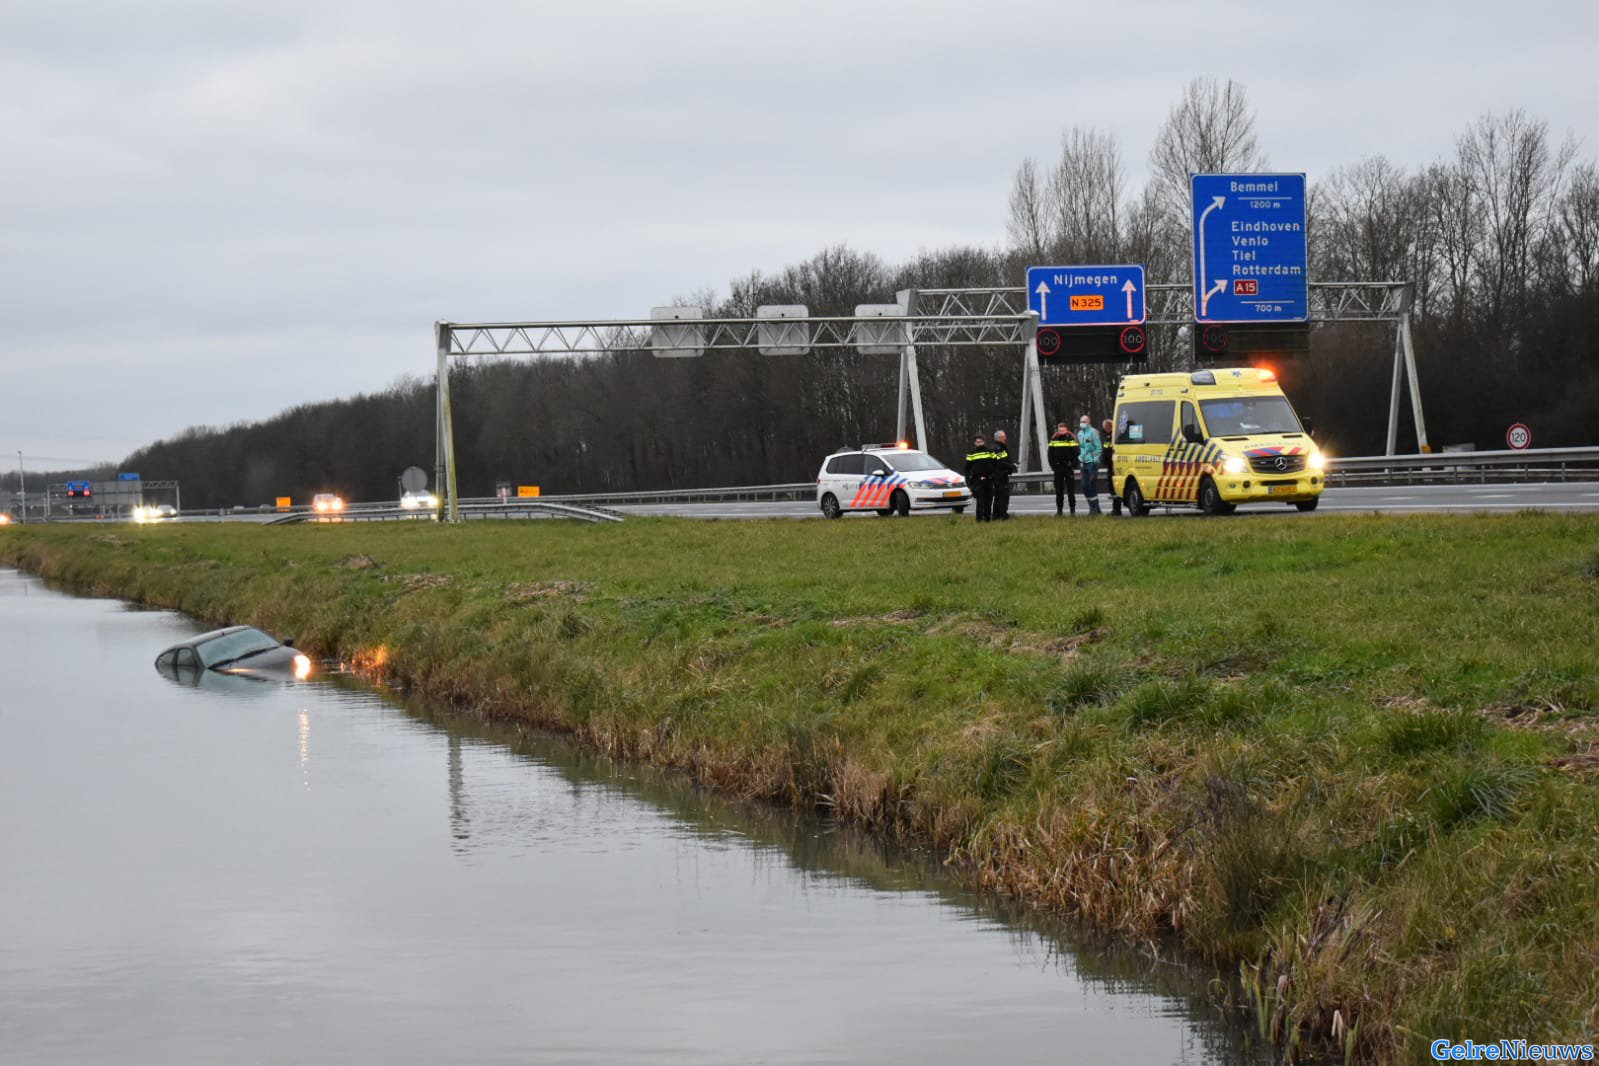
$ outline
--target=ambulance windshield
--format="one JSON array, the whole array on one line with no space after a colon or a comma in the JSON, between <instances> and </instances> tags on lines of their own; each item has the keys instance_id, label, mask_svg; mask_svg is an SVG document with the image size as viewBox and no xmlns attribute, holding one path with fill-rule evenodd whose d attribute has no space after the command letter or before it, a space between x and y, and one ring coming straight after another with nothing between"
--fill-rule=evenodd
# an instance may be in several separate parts
<instances>
[{"instance_id":1,"label":"ambulance windshield","mask_svg":"<svg viewBox=\"0 0 1599 1066\"><path fill-rule=\"evenodd\" d=\"M1209 435L1219 437L1282 433L1303 433L1302 428L1287 399L1279 395L1238 398L1203 400L1200 403Z\"/></svg>"}]
</instances>

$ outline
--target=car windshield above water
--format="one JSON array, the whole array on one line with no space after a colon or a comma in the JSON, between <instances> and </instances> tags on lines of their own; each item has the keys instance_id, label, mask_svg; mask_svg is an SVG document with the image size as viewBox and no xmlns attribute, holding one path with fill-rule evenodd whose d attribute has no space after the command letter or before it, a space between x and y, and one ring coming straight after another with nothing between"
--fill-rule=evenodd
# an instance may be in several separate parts
<instances>
[{"instance_id":1,"label":"car windshield above water","mask_svg":"<svg viewBox=\"0 0 1599 1066\"><path fill-rule=\"evenodd\" d=\"M924 453L908 452L898 452L882 456L894 470L904 473L945 469L944 464Z\"/></svg>"},{"instance_id":2,"label":"car windshield above water","mask_svg":"<svg viewBox=\"0 0 1599 1066\"><path fill-rule=\"evenodd\" d=\"M1260 396L1254 397L1200 400L1200 404L1209 433L1214 437L1222 437L1277 433L1303 433L1302 428L1288 401L1283 396Z\"/></svg>"},{"instance_id":3,"label":"car windshield above water","mask_svg":"<svg viewBox=\"0 0 1599 1066\"><path fill-rule=\"evenodd\" d=\"M195 649L205 667L209 669L261 652L271 650L280 646L279 642L263 632L251 628L222 635L195 645Z\"/></svg>"}]
</instances>

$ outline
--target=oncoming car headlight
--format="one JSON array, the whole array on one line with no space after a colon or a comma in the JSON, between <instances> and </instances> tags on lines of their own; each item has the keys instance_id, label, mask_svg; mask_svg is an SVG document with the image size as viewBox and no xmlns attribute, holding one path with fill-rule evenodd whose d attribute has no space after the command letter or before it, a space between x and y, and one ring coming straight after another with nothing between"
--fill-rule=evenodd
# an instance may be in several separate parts
<instances>
[{"instance_id":1,"label":"oncoming car headlight","mask_svg":"<svg viewBox=\"0 0 1599 1066\"><path fill-rule=\"evenodd\" d=\"M1224 463L1224 469L1226 473L1235 475L1244 473L1247 469L1247 463L1241 456L1228 456Z\"/></svg>"},{"instance_id":2,"label":"oncoming car headlight","mask_svg":"<svg viewBox=\"0 0 1599 1066\"><path fill-rule=\"evenodd\" d=\"M1309 456L1308 465L1311 470L1321 470L1325 468L1326 462L1326 458L1324 454L1318 451Z\"/></svg>"}]
</instances>

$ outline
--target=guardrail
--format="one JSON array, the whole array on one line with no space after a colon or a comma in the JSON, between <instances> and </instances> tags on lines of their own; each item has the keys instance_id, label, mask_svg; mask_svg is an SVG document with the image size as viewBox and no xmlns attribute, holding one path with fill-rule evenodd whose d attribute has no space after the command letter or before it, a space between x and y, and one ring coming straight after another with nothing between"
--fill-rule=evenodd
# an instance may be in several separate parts
<instances>
[{"instance_id":1,"label":"guardrail","mask_svg":"<svg viewBox=\"0 0 1599 1066\"><path fill-rule=\"evenodd\" d=\"M1404 484L1438 482L1533 482L1599 480L1599 447L1574 448L1437 453L1421 455L1330 458L1327 469L1330 484Z\"/></svg>"},{"instance_id":2,"label":"guardrail","mask_svg":"<svg viewBox=\"0 0 1599 1066\"><path fill-rule=\"evenodd\" d=\"M489 501L461 502L461 511L469 517L522 517L536 515L545 517L574 519L595 523L624 521L624 515L608 509L540 499L502 501L491 497ZM435 512L386 506L352 505L336 515L299 510L266 519L265 524L276 525L303 523L377 521L434 520Z\"/></svg>"}]
</instances>

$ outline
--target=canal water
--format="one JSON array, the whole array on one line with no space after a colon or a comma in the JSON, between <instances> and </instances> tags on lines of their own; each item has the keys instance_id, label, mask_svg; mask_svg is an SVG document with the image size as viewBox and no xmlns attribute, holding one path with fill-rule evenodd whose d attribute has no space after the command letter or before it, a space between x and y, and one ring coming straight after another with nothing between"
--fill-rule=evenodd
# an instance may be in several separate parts
<instances>
[{"instance_id":1,"label":"canal water","mask_svg":"<svg viewBox=\"0 0 1599 1066\"><path fill-rule=\"evenodd\" d=\"M808 816L721 800L644 770L589 758L557 740L438 719L343 677L285 686L214 677L194 688L163 678L152 665L158 651L200 628L183 616L65 595L13 571L0 571L0 1061L7 1063L1242 1063L1259 1061L1207 1003L1202 977L1132 955L1080 949L1066 934L962 891L930 863Z\"/></svg>"}]
</instances>

